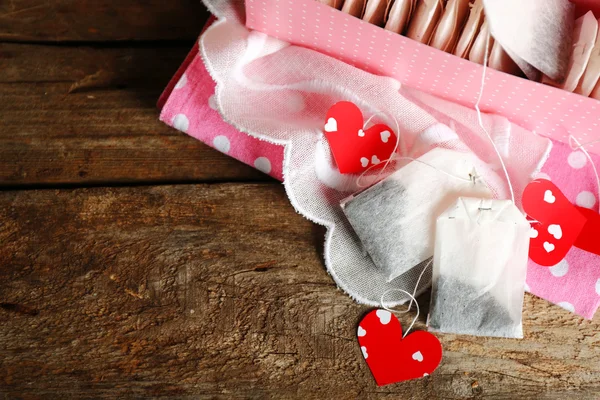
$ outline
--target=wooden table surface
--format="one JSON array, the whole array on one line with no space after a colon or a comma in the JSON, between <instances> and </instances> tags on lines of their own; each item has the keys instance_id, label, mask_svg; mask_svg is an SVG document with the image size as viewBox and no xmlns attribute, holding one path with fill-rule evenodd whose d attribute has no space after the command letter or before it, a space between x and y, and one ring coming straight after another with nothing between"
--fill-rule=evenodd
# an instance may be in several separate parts
<instances>
[{"instance_id":1,"label":"wooden table surface","mask_svg":"<svg viewBox=\"0 0 600 400\"><path fill-rule=\"evenodd\" d=\"M0 0L0 398L263 398L534 399L591 399L600 397L600 316L589 322L536 297L526 294L524 313L525 340L510 340L439 334L445 351L442 365L431 377L380 388L374 384L355 339L356 323L368 308L357 304L337 288L325 270L321 256L324 230L300 217L289 204L281 184L159 122L155 102L191 47L208 15L198 0ZM400 317L407 325L414 313Z\"/></svg>"}]
</instances>

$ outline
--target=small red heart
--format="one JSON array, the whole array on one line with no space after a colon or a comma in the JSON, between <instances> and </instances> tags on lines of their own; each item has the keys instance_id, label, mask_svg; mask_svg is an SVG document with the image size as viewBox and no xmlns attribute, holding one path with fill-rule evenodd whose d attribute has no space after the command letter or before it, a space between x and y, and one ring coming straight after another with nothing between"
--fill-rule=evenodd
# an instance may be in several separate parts
<instances>
[{"instance_id":1,"label":"small red heart","mask_svg":"<svg viewBox=\"0 0 600 400\"><path fill-rule=\"evenodd\" d=\"M379 386L423 377L432 373L440 364L442 357L442 346L438 339L430 333L423 331L416 331L402 338L402 327L395 315L386 310L378 309L370 312L363 318L359 325L357 334L363 355L376 381Z\"/></svg>"},{"instance_id":2,"label":"small red heart","mask_svg":"<svg viewBox=\"0 0 600 400\"><path fill-rule=\"evenodd\" d=\"M586 222L581 232L574 243L575 246L585 251L598 255L600 255L600 242L598 239L600 236L600 214L599 214L593 210L586 208L577 206L578 211L586 218Z\"/></svg>"},{"instance_id":3,"label":"small red heart","mask_svg":"<svg viewBox=\"0 0 600 400\"><path fill-rule=\"evenodd\" d=\"M397 137L391 129L384 124L377 124L363 131L364 122L362 112L354 103L342 101L335 104L328 111L324 127L324 131L339 170L343 174L356 174L361 173L370 168L382 167L386 160L390 159L396 147Z\"/></svg>"},{"instance_id":4,"label":"small red heart","mask_svg":"<svg viewBox=\"0 0 600 400\"><path fill-rule=\"evenodd\" d=\"M548 180L540 179L533 181L524 189L522 202L524 210L530 217L538 221L532 223L530 242L529 257L538 264L544 266L554 266L562 260L575 243L586 223L586 219L574 205L570 203L558 187Z\"/></svg>"}]
</instances>

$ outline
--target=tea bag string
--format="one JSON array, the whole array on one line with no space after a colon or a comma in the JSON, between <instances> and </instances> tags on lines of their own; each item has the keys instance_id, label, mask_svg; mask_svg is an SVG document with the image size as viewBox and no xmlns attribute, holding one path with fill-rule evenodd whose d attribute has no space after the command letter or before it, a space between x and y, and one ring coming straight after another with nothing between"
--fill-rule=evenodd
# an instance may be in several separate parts
<instances>
[{"instance_id":1,"label":"tea bag string","mask_svg":"<svg viewBox=\"0 0 600 400\"><path fill-rule=\"evenodd\" d=\"M489 48L491 35L489 32L486 39L485 51L483 65L483 69L480 89L477 101L475 107L477 114L478 119L478 123L481 128L489 140L493 147L499 160L506 178L507 182L510 192L512 202L515 203L515 196L513 187L506 166L498 148L495 143L490 134L484 126L482 119L482 113L480 109L480 105L483 95L489 55Z\"/></svg>"},{"instance_id":2,"label":"tea bag string","mask_svg":"<svg viewBox=\"0 0 600 400\"><path fill-rule=\"evenodd\" d=\"M391 115L396 127L396 142L392 154L395 154L401 144L400 130L398 120L392 115ZM380 113L376 113L367 119L363 125L363 131L367 126L377 115L382 115L386 117L385 113L381 112ZM384 160L385 164L377 176L378 179L381 175L389 165L392 160L393 159L389 158ZM360 188L359 182L361 177L363 176L364 172L357 179L357 184ZM368 168L367 171L373 167L379 165L379 163ZM404 149L401 150L404 152Z\"/></svg>"},{"instance_id":3,"label":"tea bag string","mask_svg":"<svg viewBox=\"0 0 600 400\"><path fill-rule=\"evenodd\" d=\"M480 177L476 175L470 175L470 178L461 177L450 173L435 166L421 160L410 157L398 156L393 156L385 160L385 161L389 162L399 160L407 160L419 163L427 166L439 172L452 178L467 182L475 183ZM366 175L370 171L379 165L372 165L364 171L359 175L356 181L356 185L360 188L364 188L368 186L367 184L362 184L362 180Z\"/></svg>"},{"instance_id":4,"label":"tea bag string","mask_svg":"<svg viewBox=\"0 0 600 400\"><path fill-rule=\"evenodd\" d=\"M432 264L433 260L431 258L423 268L420 274L416 283L412 294L402 289L396 288L385 291L382 295L380 301L382 308L390 312L397 314L403 314L408 312L412 307L413 301L417 307L417 313L410 325L408 329L404 332L403 338L410 332L415 323L418 318L420 311L419 305L415 297L417 291L421 280L427 268ZM406 310L402 311L393 310L385 305L384 297L389 293L396 292L394 291L399 291L404 293L408 295L411 300Z\"/></svg>"},{"instance_id":5,"label":"tea bag string","mask_svg":"<svg viewBox=\"0 0 600 400\"><path fill-rule=\"evenodd\" d=\"M419 316L420 310L418 303L413 295L407 291L397 288L387 290L387 291L382 294L381 303L382 308L392 313L398 313L398 312L386 306L383 299L386 294L397 291L402 292L410 297L412 302L414 300L417 307L417 312L410 325L406 331L401 338L405 338L406 336L411 330Z\"/></svg>"},{"instance_id":6,"label":"tea bag string","mask_svg":"<svg viewBox=\"0 0 600 400\"><path fill-rule=\"evenodd\" d=\"M582 144L578 144L580 143L573 137L575 136L571 136L579 147L570 147L574 150L577 150L583 147L588 145L593 144L600 142L600 139L593 140ZM571 142L571 138L570 137L569 142Z\"/></svg>"}]
</instances>

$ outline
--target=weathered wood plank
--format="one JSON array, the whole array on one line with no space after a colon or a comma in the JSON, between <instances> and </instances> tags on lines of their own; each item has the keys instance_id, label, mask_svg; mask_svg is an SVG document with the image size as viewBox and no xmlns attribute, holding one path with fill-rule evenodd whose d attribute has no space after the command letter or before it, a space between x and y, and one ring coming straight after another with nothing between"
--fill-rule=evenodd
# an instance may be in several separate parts
<instances>
[{"instance_id":1,"label":"weathered wood plank","mask_svg":"<svg viewBox=\"0 0 600 400\"><path fill-rule=\"evenodd\" d=\"M161 92L186 55L189 47L163 48L87 48L0 44L0 185L71 184L118 182L150 182L240 180L265 180L266 176L159 122L155 104Z\"/></svg>"},{"instance_id":2,"label":"weathered wood plank","mask_svg":"<svg viewBox=\"0 0 600 400\"><path fill-rule=\"evenodd\" d=\"M110 46L70 46L36 45L9 43L0 43L0 83L36 83L63 82L76 83L89 82L88 90L98 90L126 86L151 88L159 93L175 73L194 44L192 40L182 44L174 45L148 44L136 46L121 46L114 44Z\"/></svg>"},{"instance_id":3,"label":"weathered wood plank","mask_svg":"<svg viewBox=\"0 0 600 400\"><path fill-rule=\"evenodd\" d=\"M44 1L36 0L7 0L0 2L0 41L118 41L193 40L198 36L209 13L199 0L61 0Z\"/></svg>"},{"instance_id":4,"label":"weathered wood plank","mask_svg":"<svg viewBox=\"0 0 600 400\"><path fill-rule=\"evenodd\" d=\"M365 310L337 289L323 267L319 251L323 231L298 216L288 203L280 184L229 184L7 192L0 192L0 397L112 398L116 397L265 398L401 398L588 399L600 396L600 317L588 322L531 295L525 296L525 340L508 340L439 334L446 352L440 369L426 379L379 388L372 381L354 337L357 321ZM408 324L412 314L401 316L403 324Z\"/></svg>"}]
</instances>

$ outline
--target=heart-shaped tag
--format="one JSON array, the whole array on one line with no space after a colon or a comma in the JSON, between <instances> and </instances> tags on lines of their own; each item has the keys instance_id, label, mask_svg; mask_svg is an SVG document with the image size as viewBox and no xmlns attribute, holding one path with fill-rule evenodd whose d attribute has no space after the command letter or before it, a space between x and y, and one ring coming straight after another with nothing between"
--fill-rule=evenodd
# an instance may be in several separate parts
<instances>
[{"instance_id":1,"label":"heart-shaped tag","mask_svg":"<svg viewBox=\"0 0 600 400\"><path fill-rule=\"evenodd\" d=\"M532 182L524 189L522 202L524 210L530 217L538 221L531 224L529 257L538 264L544 266L553 266L559 263L566 255L570 249L576 242L586 223L586 217L572 204L568 200L556 185L546 179L539 179Z\"/></svg>"},{"instance_id":2,"label":"heart-shaped tag","mask_svg":"<svg viewBox=\"0 0 600 400\"><path fill-rule=\"evenodd\" d=\"M357 333L358 341L365 359L376 381L379 386L428 376L438 367L442 358L442 346L438 339L429 332L421 331L412 332L402 339L402 327L397 317L387 310L380 309L369 312L360 322Z\"/></svg>"},{"instance_id":3,"label":"heart-shaped tag","mask_svg":"<svg viewBox=\"0 0 600 400\"><path fill-rule=\"evenodd\" d=\"M599 214L593 210L586 208L577 206L578 211L587 219L583 229L574 244L577 247L588 252L598 255L600 255L600 240L597 239L600 237L600 214Z\"/></svg>"},{"instance_id":4,"label":"heart-shaped tag","mask_svg":"<svg viewBox=\"0 0 600 400\"><path fill-rule=\"evenodd\" d=\"M379 168L386 164L382 161L390 159L396 146L397 137L389 127L383 124L377 124L365 130L362 112L354 103L342 101L335 104L328 111L324 127L324 131L340 173L345 174L359 174L370 168Z\"/></svg>"}]
</instances>

